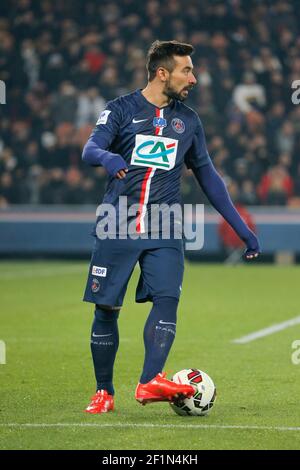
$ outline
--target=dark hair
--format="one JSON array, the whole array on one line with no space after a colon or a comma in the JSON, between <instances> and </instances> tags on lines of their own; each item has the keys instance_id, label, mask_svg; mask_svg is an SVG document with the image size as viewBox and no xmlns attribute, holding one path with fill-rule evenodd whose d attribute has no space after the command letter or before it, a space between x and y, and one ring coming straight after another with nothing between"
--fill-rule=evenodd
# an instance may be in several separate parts
<instances>
[{"instance_id":1,"label":"dark hair","mask_svg":"<svg viewBox=\"0 0 300 470\"><path fill-rule=\"evenodd\" d=\"M178 42L174 40L170 41L161 41L157 40L152 43L148 52L147 57L146 67L148 72L148 80L151 81L155 78L158 67L162 67L166 68L170 72L172 72L175 66L174 55L182 56L186 56L190 55L194 52L194 48L192 45Z\"/></svg>"}]
</instances>

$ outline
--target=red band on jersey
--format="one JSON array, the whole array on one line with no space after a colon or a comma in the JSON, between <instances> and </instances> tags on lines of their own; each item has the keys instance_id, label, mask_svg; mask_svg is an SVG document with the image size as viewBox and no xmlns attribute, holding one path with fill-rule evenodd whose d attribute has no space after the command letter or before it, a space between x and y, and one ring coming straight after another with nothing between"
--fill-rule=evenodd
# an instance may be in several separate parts
<instances>
[{"instance_id":1,"label":"red band on jersey","mask_svg":"<svg viewBox=\"0 0 300 470\"><path fill-rule=\"evenodd\" d=\"M156 113L156 117L158 118L161 117L160 109L158 108L155 109ZM155 135L159 135L160 129L161 128L157 127L155 129Z\"/></svg>"},{"instance_id":2,"label":"red band on jersey","mask_svg":"<svg viewBox=\"0 0 300 470\"><path fill-rule=\"evenodd\" d=\"M152 169L150 166L147 170L142 183L142 187L140 196L139 207L138 216L136 222L136 229L138 233L141 233L141 216L142 218L145 202L146 191L148 180L149 180Z\"/></svg>"},{"instance_id":3,"label":"red band on jersey","mask_svg":"<svg viewBox=\"0 0 300 470\"><path fill-rule=\"evenodd\" d=\"M155 169L149 167L147 170L143 180L142 185L140 197L139 204L138 216L136 220L136 227L137 233L144 233L145 229L144 224L144 220L146 212L147 205L149 198L151 180L155 172ZM163 117L163 110L155 107L155 114L157 118ZM162 135L162 127L155 126L155 135ZM175 145L174 143L170 145Z\"/></svg>"}]
</instances>

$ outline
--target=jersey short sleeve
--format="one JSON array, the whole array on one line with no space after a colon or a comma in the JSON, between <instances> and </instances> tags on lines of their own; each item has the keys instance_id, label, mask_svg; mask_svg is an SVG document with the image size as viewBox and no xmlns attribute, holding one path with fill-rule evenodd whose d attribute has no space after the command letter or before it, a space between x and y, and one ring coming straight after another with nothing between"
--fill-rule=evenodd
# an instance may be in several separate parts
<instances>
[{"instance_id":1,"label":"jersey short sleeve","mask_svg":"<svg viewBox=\"0 0 300 470\"><path fill-rule=\"evenodd\" d=\"M107 103L105 110L101 112L95 127L90 137L94 141L99 144L100 148L106 149L109 147L118 133L122 119L122 110L118 100L114 100Z\"/></svg>"},{"instance_id":2,"label":"jersey short sleeve","mask_svg":"<svg viewBox=\"0 0 300 470\"><path fill-rule=\"evenodd\" d=\"M198 116L199 115L195 115L196 127L191 146L185 155L185 163L188 168L197 168L202 166L206 164L210 161L210 157L207 149L205 136L202 124Z\"/></svg>"}]
</instances>

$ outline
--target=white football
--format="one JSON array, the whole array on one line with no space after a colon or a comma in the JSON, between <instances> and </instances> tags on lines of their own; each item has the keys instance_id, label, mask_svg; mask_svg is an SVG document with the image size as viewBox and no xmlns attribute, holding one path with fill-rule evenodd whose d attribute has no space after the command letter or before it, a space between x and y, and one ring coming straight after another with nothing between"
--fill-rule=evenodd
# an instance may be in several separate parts
<instances>
[{"instance_id":1,"label":"white football","mask_svg":"<svg viewBox=\"0 0 300 470\"><path fill-rule=\"evenodd\" d=\"M194 416L200 416L207 415L215 402L216 394L216 388L211 378L204 372L198 369L185 369L178 372L173 376L172 380L177 383L184 384L189 384L195 387L196 390L194 395L190 398L181 399L177 399L170 403L170 405L177 414L183 416L189 415Z\"/></svg>"}]
</instances>

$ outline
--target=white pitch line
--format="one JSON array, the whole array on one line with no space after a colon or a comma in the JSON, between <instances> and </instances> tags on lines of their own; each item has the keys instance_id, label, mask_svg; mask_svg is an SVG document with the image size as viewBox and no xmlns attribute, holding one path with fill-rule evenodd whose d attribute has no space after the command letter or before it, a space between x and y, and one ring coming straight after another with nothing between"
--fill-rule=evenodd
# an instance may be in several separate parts
<instances>
[{"instance_id":1,"label":"white pitch line","mask_svg":"<svg viewBox=\"0 0 300 470\"><path fill-rule=\"evenodd\" d=\"M255 340L275 333L283 330L289 327L294 326L298 324L300 324L300 316L293 318L284 322L272 325L266 328L262 329L237 339L235 339L231 341L232 343L241 344L245 344Z\"/></svg>"},{"instance_id":2,"label":"white pitch line","mask_svg":"<svg viewBox=\"0 0 300 470\"><path fill-rule=\"evenodd\" d=\"M116 427L121 428L152 428L175 429L187 429L191 428L196 429L218 429L247 430L256 430L279 431L291 431L300 432L300 426L291 427L285 426L263 426L241 425L202 425L186 424L188 425L180 424L164 424L138 423L140 424L132 423L61 423L0 423L0 427L31 428L62 428L66 427L91 428L93 427L98 428L112 428Z\"/></svg>"}]
</instances>

